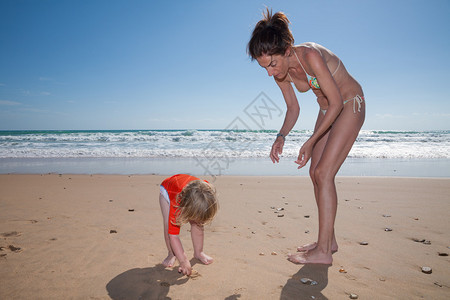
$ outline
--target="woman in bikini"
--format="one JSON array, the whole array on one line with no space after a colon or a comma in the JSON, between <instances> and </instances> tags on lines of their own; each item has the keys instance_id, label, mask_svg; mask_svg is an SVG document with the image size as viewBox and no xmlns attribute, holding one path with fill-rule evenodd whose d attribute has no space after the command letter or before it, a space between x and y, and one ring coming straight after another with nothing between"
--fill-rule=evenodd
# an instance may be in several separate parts
<instances>
[{"instance_id":1,"label":"woman in bikini","mask_svg":"<svg viewBox=\"0 0 450 300\"><path fill-rule=\"evenodd\" d=\"M319 229L317 241L297 248L298 252L287 257L291 262L304 264L309 263L332 264L332 254L338 250L338 246L335 235L334 226L337 209L337 195L335 183L335 176L349 153L356 139L365 119L365 104L363 91L360 85L347 71L344 65L336 55L321 45L314 43L304 43L294 47L294 39L289 28L289 20L281 11L274 14L267 10L262 20L257 23L248 46L248 52L252 59L257 61L261 67L265 68L269 76L273 76L282 93L287 106L287 110L284 122L272 146L270 157L273 162L279 162L279 156L282 152L286 137L294 126L299 116L300 109L293 86L300 92L305 92L311 89L317 97L317 101L320 107L313 134L301 147L296 162L302 169L311 158L310 169L309 173L313 184L315 197L318 209L319 221Z\"/></svg>"}]
</instances>

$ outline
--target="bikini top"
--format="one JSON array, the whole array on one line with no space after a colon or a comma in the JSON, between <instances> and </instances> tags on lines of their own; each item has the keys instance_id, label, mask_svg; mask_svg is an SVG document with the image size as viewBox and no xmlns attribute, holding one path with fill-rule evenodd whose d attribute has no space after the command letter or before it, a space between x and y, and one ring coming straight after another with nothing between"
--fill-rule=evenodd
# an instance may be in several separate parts
<instances>
[{"instance_id":1,"label":"bikini top","mask_svg":"<svg viewBox=\"0 0 450 300\"><path fill-rule=\"evenodd\" d=\"M320 86L317 80L317 78L312 76L307 73L300 61L295 51L295 50L293 51L299 63L306 75L308 83L311 88L320 89ZM338 65L336 69L333 73L332 76L336 73L340 66L340 62L341 62L339 59ZM292 78L288 71L288 74L292 82L293 82Z\"/></svg>"}]
</instances>

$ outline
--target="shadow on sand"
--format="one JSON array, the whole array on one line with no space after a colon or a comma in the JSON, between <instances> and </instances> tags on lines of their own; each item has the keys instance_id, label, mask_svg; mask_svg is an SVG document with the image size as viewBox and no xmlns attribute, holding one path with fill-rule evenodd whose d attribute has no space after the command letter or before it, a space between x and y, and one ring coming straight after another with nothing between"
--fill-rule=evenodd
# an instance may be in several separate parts
<instances>
[{"instance_id":1,"label":"shadow on sand","mask_svg":"<svg viewBox=\"0 0 450 300\"><path fill-rule=\"evenodd\" d=\"M312 264L308 264L303 266L300 270L289 279L284 286L281 293L280 299L284 300L291 299L328 299L321 292L328 284L328 269L331 265ZM301 278L308 278L318 283L314 285L306 284L301 282Z\"/></svg>"},{"instance_id":2,"label":"shadow on sand","mask_svg":"<svg viewBox=\"0 0 450 300\"><path fill-rule=\"evenodd\" d=\"M161 263L153 267L145 268L137 268L129 270L118 275L109 282L106 286L109 295L113 300L132 299L171 299L167 296L171 285L180 285L186 283L189 279L188 277L178 273L178 267L174 267L173 269L166 269Z\"/></svg>"}]
</instances>

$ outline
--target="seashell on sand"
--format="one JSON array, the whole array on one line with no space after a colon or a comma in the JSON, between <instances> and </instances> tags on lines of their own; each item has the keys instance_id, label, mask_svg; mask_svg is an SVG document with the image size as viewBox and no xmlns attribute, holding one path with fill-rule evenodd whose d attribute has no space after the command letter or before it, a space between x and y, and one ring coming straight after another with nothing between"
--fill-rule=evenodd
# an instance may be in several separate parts
<instances>
[{"instance_id":1,"label":"seashell on sand","mask_svg":"<svg viewBox=\"0 0 450 300\"><path fill-rule=\"evenodd\" d=\"M317 285L318 283L318 282L308 278L301 278L300 281L304 284L313 285Z\"/></svg>"}]
</instances>

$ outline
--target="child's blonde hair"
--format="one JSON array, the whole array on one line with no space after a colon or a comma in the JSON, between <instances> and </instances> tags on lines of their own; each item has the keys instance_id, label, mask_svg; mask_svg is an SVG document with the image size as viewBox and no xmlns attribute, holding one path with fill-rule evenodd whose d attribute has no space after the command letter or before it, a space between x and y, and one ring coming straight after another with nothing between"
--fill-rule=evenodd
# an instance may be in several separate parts
<instances>
[{"instance_id":1,"label":"child's blonde hair","mask_svg":"<svg viewBox=\"0 0 450 300\"><path fill-rule=\"evenodd\" d=\"M187 184L177 196L178 203L177 210L179 214L176 220L176 225L181 225L190 221L197 223L199 225L204 225L210 223L216 214L218 209L218 202L216 198L216 192L213 186L201 180L194 180Z\"/></svg>"}]
</instances>

